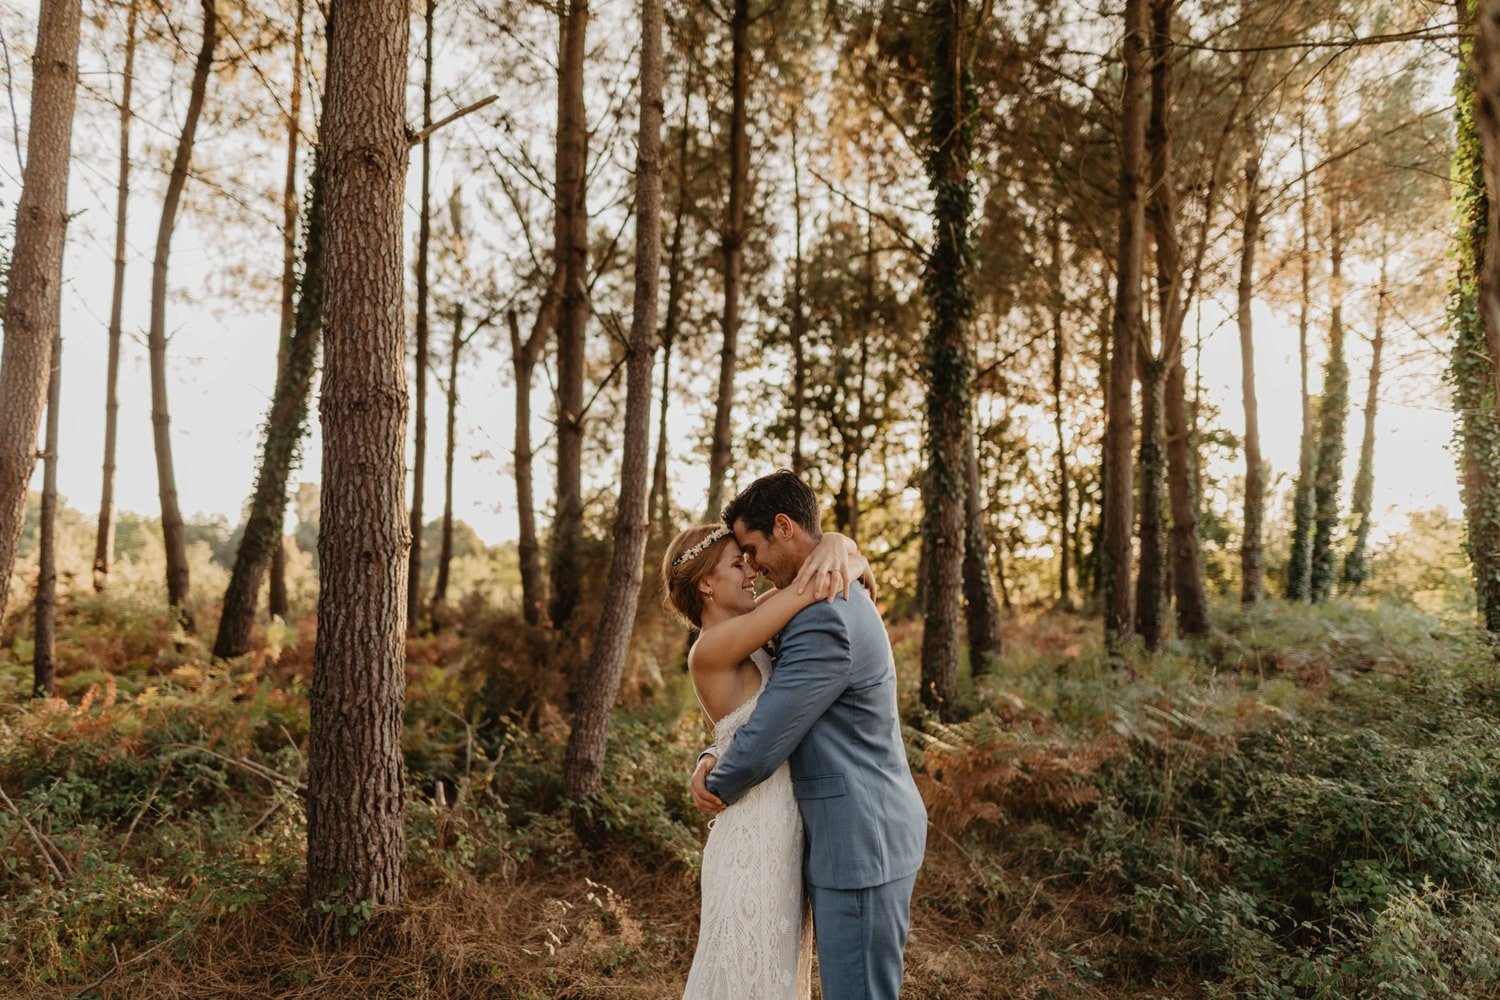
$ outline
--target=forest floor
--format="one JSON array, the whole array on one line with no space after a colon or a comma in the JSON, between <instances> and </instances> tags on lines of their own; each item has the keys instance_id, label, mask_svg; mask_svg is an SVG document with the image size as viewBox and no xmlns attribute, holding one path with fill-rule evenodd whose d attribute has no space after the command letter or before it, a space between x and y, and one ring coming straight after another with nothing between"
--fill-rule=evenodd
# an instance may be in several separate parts
<instances>
[{"instance_id":1,"label":"forest floor","mask_svg":"<svg viewBox=\"0 0 1500 1000\"><path fill-rule=\"evenodd\" d=\"M1131 672L1108 666L1095 643L1096 622L1061 612L1016 616L1006 631L1006 655L976 682L965 668L964 721L945 726L914 707L919 628L893 624L910 753L932 817L928 859L917 882L905 996L912 998L1500 996L1500 674L1473 629L1394 606L1338 602L1317 609L1272 602L1253 610L1218 608L1210 636L1131 658ZM311 921L302 908L305 750L312 622L271 627L255 655L216 665L199 640L175 634L150 602L77 595L62 610L58 696L42 705L28 700L30 642L14 625L0 654L0 786L14 807L0 801L0 997L174 997L663 998L679 996L697 933L697 867L704 824L684 795L688 768L704 734L680 669L681 640L647 615L611 738L601 844L579 844L559 807L565 683L548 668L544 639L503 613L471 609L460 628L412 642L408 668L408 903L398 910Z\"/></svg>"}]
</instances>

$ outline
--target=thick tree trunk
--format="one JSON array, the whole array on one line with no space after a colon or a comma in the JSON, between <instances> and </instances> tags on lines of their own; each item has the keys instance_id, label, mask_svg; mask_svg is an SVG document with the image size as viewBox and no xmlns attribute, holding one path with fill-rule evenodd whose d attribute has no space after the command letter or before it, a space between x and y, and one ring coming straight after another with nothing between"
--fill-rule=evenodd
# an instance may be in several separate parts
<instances>
[{"instance_id":1,"label":"thick tree trunk","mask_svg":"<svg viewBox=\"0 0 1500 1000\"><path fill-rule=\"evenodd\" d=\"M57 580L56 522L58 502L57 479L62 340L59 332L54 338L48 386L44 455L44 481L40 515L39 548L39 573L35 604L33 665L33 696L40 698L49 696L52 692L55 663Z\"/></svg>"},{"instance_id":2,"label":"thick tree trunk","mask_svg":"<svg viewBox=\"0 0 1500 1000\"><path fill-rule=\"evenodd\" d=\"M126 230L130 167L130 132L132 117L132 98L140 0L131 0L128 5L120 115L120 150L117 187L114 268L108 341L104 451L100 507L98 516L93 571L93 584L96 591L102 591L107 584L113 560L115 529L114 482L115 478L118 422L118 382L122 336L124 283L126 267Z\"/></svg>"},{"instance_id":3,"label":"thick tree trunk","mask_svg":"<svg viewBox=\"0 0 1500 1000\"><path fill-rule=\"evenodd\" d=\"M627 391L621 488L613 530L614 545L603 608L591 655L582 675L576 711L565 758L564 793L570 801L581 804L596 799L603 791L602 777L608 727L632 634L643 575L643 556L649 527L646 508L652 396L653 343L657 332L657 304L660 262L661 167L663 0L643 0L640 81L640 115L635 197L636 233L633 317L627 350ZM579 808L573 818L587 828L596 810Z\"/></svg>"},{"instance_id":4,"label":"thick tree trunk","mask_svg":"<svg viewBox=\"0 0 1500 1000\"><path fill-rule=\"evenodd\" d=\"M1373 468L1379 387L1381 378L1388 296L1388 247L1383 243L1372 342L1372 354L1369 373L1361 449L1351 502L1351 512L1355 527L1353 542L1344 562L1342 584L1349 592L1358 593L1368 576L1366 551L1371 524L1373 501Z\"/></svg>"},{"instance_id":5,"label":"thick tree trunk","mask_svg":"<svg viewBox=\"0 0 1500 1000\"><path fill-rule=\"evenodd\" d=\"M1062 244L1059 215L1054 211L1049 232L1051 259L1052 323L1053 327L1052 384L1054 426L1057 442L1059 579L1058 605L1068 609L1072 604L1072 540L1069 533L1071 502L1067 457L1068 453L1064 422L1063 369L1066 346L1063 311L1065 302L1062 281Z\"/></svg>"},{"instance_id":6,"label":"thick tree trunk","mask_svg":"<svg viewBox=\"0 0 1500 1000\"><path fill-rule=\"evenodd\" d=\"M923 484L925 553L927 557L921 677L921 703L947 721L956 714L963 565L968 531L965 507L967 468L965 444L970 432L970 387L972 362L966 337L972 311L970 223L973 194L969 172L977 103L971 71L969 35L973 13L967 0L932 0L928 7L932 48L927 57L931 97L927 137L929 181L935 196L933 248L926 265L924 287L931 314L925 345L924 370L927 383L927 467Z\"/></svg>"},{"instance_id":7,"label":"thick tree trunk","mask_svg":"<svg viewBox=\"0 0 1500 1000\"><path fill-rule=\"evenodd\" d=\"M54 341L58 335L63 252L68 217L66 200L76 89L81 6L77 0L45 0L41 5L35 54L28 151L17 212L3 319L3 350L0 354L0 621L3 617L26 505L28 486L37 455L36 442L48 385Z\"/></svg>"},{"instance_id":8,"label":"thick tree trunk","mask_svg":"<svg viewBox=\"0 0 1500 1000\"><path fill-rule=\"evenodd\" d=\"M1255 377L1252 311L1255 274L1255 258L1260 224L1258 160L1252 158L1246 167L1246 203L1244 213L1237 305L1242 367L1242 398L1245 416L1245 462L1244 534L1241 547L1242 603L1248 605L1259 602L1264 596L1264 569L1263 528L1266 473L1261 451Z\"/></svg>"},{"instance_id":9,"label":"thick tree trunk","mask_svg":"<svg viewBox=\"0 0 1500 1000\"><path fill-rule=\"evenodd\" d=\"M558 367L556 409L557 442L556 509L552 527L550 620L555 629L567 629L580 598L580 546L582 538L582 451L584 435L584 392L588 303L587 184L587 139L583 76L589 8L587 0L567 0L561 15L555 192L555 259L565 278L556 329Z\"/></svg>"},{"instance_id":10,"label":"thick tree trunk","mask_svg":"<svg viewBox=\"0 0 1500 1000\"><path fill-rule=\"evenodd\" d=\"M721 234L724 281L722 324L723 338L715 416L710 454L709 482L705 521L717 520L724 501L724 484L731 457L731 419L734 397L734 378L737 362L740 309L739 301L749 180L748 173L747 108L749 59L749 0L735 0L730 26L732 53L731 109L729 143L729 200Z\"/></svg>"},{"instance_id":11,"label":"thick tree trunk","mask_svg":"<svg viewBox=\"0 0 1500 1000\"><path fill-rule=\"evenodd\" d=\"M1162 420L1165 374L1161 360L1147 360L1140 367L1141 395L1141 436L1139 460L1140 492L1140 554L1135 599L1135 627L1148 650L1159 648L1164 632L1164 616L1167 594L1167 573L1162 488L1165 470Z\"/></svg>"},{"instance_id":12,"label":"thick tree trunk","mask_svg":"<svg viewBox=\"0 0 1500 1000\"><path fill-rule=\"evenodd\" d=\"M1002 654L1000 614L989 564L989 545L984 504L982 498L982 481L975 436L972 427L966 437L966 500L965 504L966 532L963 571L968 646L971 676L977 677L990 672L992 662Z\"/></svg>"},{"instance_id":13,"label":"thick tree trunk","mask_svg":"<svg viewBox=\"0 0 1500 1000\"><path fill-rule=\"evenodd\" d=\"M296 259L296 237L299 209L297 198L297 174L301 113L301 82L303 62L302 35L306 0L297 0L293 38L293 69L288 124L287 166L284 183L283 204L283 264L280 343L278 354L278 375L285 362L285 353L295 325ZM286 562L285 539L282 526L277 525L278 537L272 552L268 601L268 617L286 619L290 613L286 581Z\"/></svg>"},{"instance_id":14,"label":"thick tree trunk","mask_svg":"<svg viewBox=\"0 0 1500 1000\"><path fill-rule=\"evenodd\" d=\"M1293 499L1293 526L1284 592L1288 600L1308 600L1311 593L1311 560L1314 514L1314 481L1316 477L1316 448L1315 415L1309 384L1310 367L1308 337L1311 302L1311 204L1305 148L1299 124L1299 149L1303 179L1300 203L1301 235L1300 268L1300 297L1298 327L1302 430L1299 443L1299 464Z\"/></svg>"},{"instance_id":15,"label":"thick tree trunk","mask_svg":"<svg viewBox=\"0 0 1500 1000\"><path fill-rule=\"evenodd\" d=\"M1317 603L1330 597L1338 571L1334 540L1340 521L1339 499L1345 448L1344 436L1347 416L1349 379L1344 353L1344 333L1342 321L1342 269L1344 236L1341 225L1341 205L1335 192L1331 212L1330 243L1331 264L1330 283L1331 310L1329 332L1329 347L1318 414L1317 469L1314 492L1315 517L1311 561L1311 599Z\"/></svg>"},{"instance_id":16,"label":"thick tree trunk","mask_svg":"<svg viewBox=\"0 0 1500 1000\"><path fill-rule=\"evenodd\" d=\"M1134 414L1132 385L1141 320L1145 217L1144 189L1147 66L1146 53L1148 30L1146 0L1125 0L1123 49L1125 73L1122 97L1121 166L1118 195L1119 213L1119 243L1115 270L1117 283L1112 326L1104 452L1103 540L1100 553L1106 644L1113 650L1132 633L1134 616L1131 589L1131 540L1133 521Z\"/></svg>"},{"instance_id":17,"label":"thick tree trunk","mask_svg":"<svg viewBox=\"0 0 1500 1000\"><path fill-rule=\"evenodd\" d=\"M459 360L464 341L462 332L464 320L464 307L460 304L455 306L453 332L450 345L448 382L446 388L446 426L444 472L444 506L442 518L441 536L433 601L434 609L446 605L453 549L454 511L454 471L456 451L456 412L458 400L458 388Z\"/></svg>"},{"instance_id":18,"label":"thick tree trunk","mask_svg":"<svg viewBox=\"0 0 1500 1000\"><path fill-rule=\"evenodd\" d=\"M187 180L195 135L212 67L218 24L214 0L202 0L203 26L201 45L195 65L183 129L178 143L165 194L156 243L151 292L151 310L148 342L152 391L152 416L169 604L183 627L190 632L196 630L189 604L190 581L183 520L178 501L171 442L167 388L166 345L166 302L169 257L181 196Z\"/></svg>"},{"instance_id":19,"label":"thick tree trunk","mask_svg":"<svg viewBox=\"0 0 1500 1000\"><path fill-rule=\"evenodd\" d=\"M1478 29L1473 50L1476 75L1476 97L1474 119L1483 154L1483 177L1491 208L1488 214L1484 256L1480 270L1477 300L1490 358L1500 360L1500 213L1492 210L1500 200L1500 0L1476 0ZM1492 395L1500 400L1500 364L1492 363Z\"/></svg>"},{"instance_id":20,"label":"thick tree trunk","mask_svg":"<svg viewBox=\"0 0 1500 1000\"><path fill-rule=\"evenodd\" d=\"M669 450L668 431L672 355L677 336L684 288L684 244L688 203L688 159L690 148L690 113L694 78L690 63L684 86L682 121L679 128L676 161L676 201L668 263L668 283L665 314L661 336L663 359L656 449L648 511L659 535L664 541L672 536L671 505L667 474Z\"/></svg>"},{"instance_id":21,"label":"thick tree trunk","mask_svg":"<svg viewBox=\"0 0 1500 1000\"><path fill-rule=\"evenodd\" d=\"M1500 487L1493 470L1500 466L1500 425L1495 414L1494 356L1489 352L1477 298L1487 253L1486 240L1494 207L1493 197L1487 191L1482 150L1477 124L1476 72L1470 44L1462 43L1456 90L1457 139L1454 169L1458 224L1457 246L1458 272L1449 301L1449 318L1455 334L1448 376L1460 429L1462 493L1466 522L1465 548L1470 561L1479 614L1488 632L1500 634ZM1469 0L1457 0L1459 22L1466 25L1465 36L1472 36L1472 8Z\"/></svg>"},{"instance_id":22,"label":"thick tree trunk","mask_svg":"<svg viewBox=\"0 0 1500 1000\"><path fill-rule=\"evenodd\" d=\"M250 649L258 595L268 562L284 550L282 529L288 498L288 481L307 428L309 402L321 335L326 267L325 251L324 170L322 153L315 150L308 202L307 233L303 267L290 336L284 344L262 450L260 468L248 516L226 592L213 655L226 659L245 654Z\"/></svg>"},{"instance_id":23,"label":"thick tree trunk","mask_svg":"<svg viewBox=\"0 0 1500 1000\"><path fill-rule=\"evenodd\" d=\"M1196 287L1202 261L1194 265L1194 277L1184 293L1186 271L1179 245L1168 108L1171 96L1171 23L1175 0L1152 0L1152 101L1147 136L1150 161L1152 195L1149 210L1155 233L1164 379L1162 402L1164 416L1167 483L1171 513L1169 574L1175 598L1179 633L1192 636L1208 631L1207 604L1197 526L1197 505L1191 429L1187 417L1183 333L1188 305ZM1211 179L1209 192L1217 185Z\"/></svg>"},{"instance_id":24,"label":"thick tree trunk","mask_svg":"<svg viewBox=\"0 0 1500 1000\"><path fill-rule=\"evenodd\" d=\"M403 295L403 216L408 147L405 113L409 27L407 4L394 0L336 0L331 8L324 132L327 208L326 356L320 404L323 443L318 621L311 695L307 793L307 902L399 904L403 898L406 852L404 834L405 779L401 746L403 710L407 548L404 454L407 413Z\"/></svg>"},{"instance_id":25,"label":"thick tree trunk","mask_svg":"<svg viewBox=\"0 0 1500 1000\"><path fill-rule=\"evenodd\" d=\"M411 546L408 554L407 595L407 628L413 635L420 630L422 623L421 585L422 581L427 423L427 373L429 350L428 298L429 285L431 138L422 141L422 165L416 269L415 345L414 375L415 379L414 447L410 517ZM436 0L425 0L424 70L422 94L422 126L424 133L432 123L431 112L433 57L433 23Z\"/></svg>"}]
</instances>

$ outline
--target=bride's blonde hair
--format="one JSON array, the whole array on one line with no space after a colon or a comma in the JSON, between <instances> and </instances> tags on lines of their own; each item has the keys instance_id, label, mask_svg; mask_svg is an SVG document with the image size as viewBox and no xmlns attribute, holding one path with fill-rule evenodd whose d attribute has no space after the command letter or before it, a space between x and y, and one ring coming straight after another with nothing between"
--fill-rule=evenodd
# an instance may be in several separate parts
<instances>
[{"instance_id":1,"label":"bride's blonde hair","mask_svg":"<svg viewBox=\"0 0 1500 1000\"><path fill-rule=\"evenodd\" d=\"M687 529L678 534L667 547L662 566L663 606L687 626L696 629L701 628L703 598L697 587L713 571L725 547L735 539L722 524L701 524Z\"/></svg>"}]
</instances>

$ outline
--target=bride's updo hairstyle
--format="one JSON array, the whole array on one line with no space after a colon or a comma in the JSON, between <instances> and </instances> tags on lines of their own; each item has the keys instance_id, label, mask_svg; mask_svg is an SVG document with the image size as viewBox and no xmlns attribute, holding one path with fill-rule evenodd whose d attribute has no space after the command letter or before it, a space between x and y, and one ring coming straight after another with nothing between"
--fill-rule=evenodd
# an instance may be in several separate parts
<instances>
[{"instance_id":1,"label":"bride's updo hairstyle","mask_svg":"<svg viewBox=\"0 0 1500 1000\"><path fill-rule=\"evenodd\" d=\"M701 628L703 605L699 585L714 569L725 547L735 538L722 524L702 524L687 529L677 535L668 546L662 565L663 606L693 630Z\"/></svg>"}]
</instances>

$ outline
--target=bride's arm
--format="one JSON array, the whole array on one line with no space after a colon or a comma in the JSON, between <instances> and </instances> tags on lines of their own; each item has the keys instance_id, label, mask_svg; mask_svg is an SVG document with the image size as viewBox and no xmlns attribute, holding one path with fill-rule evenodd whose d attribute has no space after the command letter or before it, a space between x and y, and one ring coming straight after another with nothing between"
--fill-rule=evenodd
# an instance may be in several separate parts
<instances>
[{"instance_id":1,"label":"bride's arm","mask_svg":"<svg viewBox=\"0 0 1500 1000\"><path fill-rule=\"evenodd\" d=\"M829 531L805 561L794 586L769 592L757 598L757 607L748 613L718 624L701 634L690 654L690 664L696 668L710 670L732 668L776 636L799 611L825 598L830 600L842 590L846 593L852 579L869 577L869 565L851 538Z\"/></svg>"}]
</instances>

